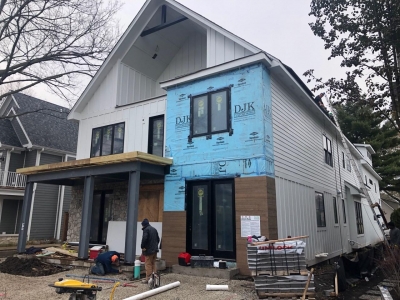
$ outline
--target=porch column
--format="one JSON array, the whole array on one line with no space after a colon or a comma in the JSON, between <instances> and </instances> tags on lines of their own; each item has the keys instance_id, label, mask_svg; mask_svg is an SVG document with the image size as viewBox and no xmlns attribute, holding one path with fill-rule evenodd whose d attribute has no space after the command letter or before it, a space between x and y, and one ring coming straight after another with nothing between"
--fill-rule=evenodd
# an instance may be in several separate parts
<instances>
[{"instance_id":1,"label":"porch column","mask_svg":"<svg viewBox=\"0 0 400 300\"><path fill-rule=\"evenodd\" d=\"M25 189L21 215L21 226L19 230L18 242L17 249L18 253L24 253L25 251L27 236L28 227L30 215L31 206L33 193L33 187L34 183L32 182L27 182Z\"/></svg>"},{"instance_id":2,"label":"porch column","mask_svg":"<svg viewBox=\"0 0 400 300\"><path fill-rule=\"evenodd\" d=\"M125 264L133 264L135 260L136 254L136 237L137 233L138 211L139 195L140 175L140 171L135 171L129 173L127 208L126 231L125 242Z\"/></svg>"},{"instance_id":3,"label":"porch column","mask_svg":"<svg viewBox=\"0 0 400 300\"><path fill-rule=\"evenodd\" d=\"M78 258L81 259L88 259L88 253L90 233L90 229L92 209L93 198L94 184L94 176L86 176L84 180L84 188L82 206L82 215L80 233L79 243Z\"/></svg>"}]
</instances>

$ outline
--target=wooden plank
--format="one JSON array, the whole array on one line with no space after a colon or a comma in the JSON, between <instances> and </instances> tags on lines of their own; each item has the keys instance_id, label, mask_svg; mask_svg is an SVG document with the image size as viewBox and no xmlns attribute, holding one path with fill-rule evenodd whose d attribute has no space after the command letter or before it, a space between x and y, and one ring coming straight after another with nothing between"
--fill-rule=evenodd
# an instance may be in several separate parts
<instances>
[{"instance_id":1,"label":"wooden plank","mask_svg":"<svg viewBox=\"0 0 400 300\"><path fill-rule=\"evenodd\" d=\"M287 298L294 297L298 298L303 296L302 295L301 293L270 293L259 291L257 291L259 298L265 298L269 297L276 298L280 297L281 298ZM313 298L317 295L316 294L315 292L307 292L306 295L310 300L310 297L314 297Z\"/></svg>"},{"instance_id":2,"label":"wooden plank","mask_svg":"<svg viewBox=\"0 0 400 300\"><path fill-rule=\"evenodd\" d=\"M171 211L164 211L163 216L163 230L162 253L162 259L165 259L168 267L178 263L178 257L179 253L186 251L186 211L173 212Z\"/></svg>"},{"instance_id":3,"label":"wooden plank","mask_svg":"<svg viewBox=\"0 0 400 300\"><path fill-rule=\"evenodd\" d=\"M251 271L251 276L255 277L256 276L264 275L279 276L298 275L306 276L309 274L308 270L304 269L299 270L293 269L295 270L287 270L289 271L283 270L278 270L274 272L270 271Z\"/></svg>"},{"instance_id":4,"label":"wooden plank","mask_svg":"<svg viewBox=\"0 0 400 300\"><path fill-rule=\"evenodd\" d=\"M272 244L277 242L281 242L295 240L307 238L309 237L307 234L306 236L302 236L287 238L274 240L270 240L262 242L254 242L250 244L252 245L257 245L268 244Z\"/></svg>"},{"instance_id":5,"label":"wooden plank","mask_svg":"<svg viewBox=\"0 0 400 300\"><path fill-rule=\"evenodd\" d=\"M56 252L66 255L74 257L76 257L77 259L78 255L77 253L71 253L67 250L62 249L53 247L48 247L50 248L46 248L46 250L52 252Z\"/></svg>"},{"instance_id":6,"label":"wooden plank","mask_svg":"<svg viewBox=\"0 0 400 300\"><path fill-rule=\"evenodd\" d=\"M68 169L73 168L79 168L91 166L120 163L124 162L137 161L147 162L152 164L163 165L172 165L172 159L162 157L137 151L124 153L83 159L63 162L32 167L24 168L17 169L17 173L28 175L35 174L43 172L56 171Z\"/></svg>"}]
</instances>

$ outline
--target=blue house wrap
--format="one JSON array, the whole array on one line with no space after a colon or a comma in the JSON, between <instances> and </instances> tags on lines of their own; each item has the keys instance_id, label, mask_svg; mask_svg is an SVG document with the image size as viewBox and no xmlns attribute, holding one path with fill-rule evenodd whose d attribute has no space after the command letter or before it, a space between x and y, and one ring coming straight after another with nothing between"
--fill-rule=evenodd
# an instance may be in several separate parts
<instances>
[{"instance_id":1,"label":"blue house wrap","mask_svg":"<svg viewBox=\"0 0 400 300\"><path fill-rule=\"evenodd\" d=\"M230 178L236 177L267 176L274 177L274 166L271 99L270 76L267 69L260 63L235 70L186 83L168 89L167 93L166 126L166 147L165 156L173 158L170 174L165 177L165 188L164 211L185 211L185 182L191 180ZM210 140L205 136L189 138L190 132L190 96L202 94L231 86L231 123L233 130L232 135L228 132L212 134Z\"/></svg>"}]
</instances>

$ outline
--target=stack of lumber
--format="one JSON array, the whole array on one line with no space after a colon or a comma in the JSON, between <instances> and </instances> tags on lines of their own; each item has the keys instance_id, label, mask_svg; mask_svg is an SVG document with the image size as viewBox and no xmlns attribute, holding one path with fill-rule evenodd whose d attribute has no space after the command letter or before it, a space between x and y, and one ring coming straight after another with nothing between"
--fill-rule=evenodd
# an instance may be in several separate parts
<instances>
[{"instance_id":1,"label":"stack of lumber","mask_svg":"<svg viewBox=\"0 0 400 300\"><path fill-rule=\"evenodd\" d=\"M303 244L301 250L295 250L288 246L289 243L295 243L305 236L271 241L263 242L258 242L248 245L247 250L248 265L254 279L255 288L259 298L284 299L299 299L305 294L304 299L312 299L315 295L315 289L313 275L310 275L306 268L305 251L305 243L298 241Z\"/></svg>"}]
</instances>

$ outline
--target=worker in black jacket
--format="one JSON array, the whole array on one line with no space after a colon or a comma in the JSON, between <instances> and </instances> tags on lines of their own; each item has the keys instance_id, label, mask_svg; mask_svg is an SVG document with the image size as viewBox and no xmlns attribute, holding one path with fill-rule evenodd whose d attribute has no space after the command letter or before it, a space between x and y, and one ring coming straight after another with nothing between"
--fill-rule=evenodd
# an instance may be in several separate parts
<instances>
[{"instance_id":1,"label":"worker in black jacket","mask_svg":"<svg viewBox=\"0 0 400 300\"><path fill-rule=\"evenodd\" d=\"M92 266L91 271L92 274L100 275L104 275L110 273L122 273L122 271L118 269L113 268L113 266L119 266L120 255L118 252L114 251L109 251L101 254L95 259L96 265Z\"/></svg>"},{"instance_id":2,"label":"worker in black jacket","mask_svg":"<svg viewBox=\"0 0 400 300\"><path fill-rule=\"evenodd\" d=\"M158 233L156 229L150 225L148 219L144 219L141 224L142 224L143 235L141 243L141 246L145 260L146 278L141 283L147 283L152 273L156 271L156 261L158 249L158 245L160 240Z\"/></svg>"}]
</instances>

